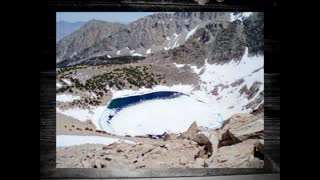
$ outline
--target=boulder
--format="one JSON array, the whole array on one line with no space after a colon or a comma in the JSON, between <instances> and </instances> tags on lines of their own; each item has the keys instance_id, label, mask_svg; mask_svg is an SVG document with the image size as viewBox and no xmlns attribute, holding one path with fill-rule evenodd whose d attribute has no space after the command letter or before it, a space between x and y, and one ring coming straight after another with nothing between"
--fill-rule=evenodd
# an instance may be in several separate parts
<instances>
[{"instance_id":1,"label":"boulder","mask_svg":"<svg viewBox=\"0 0 320 180\"><path fill-rule=\"evenodd\" d=\"M187 139L191 140L193 135L195 134L200 131L200 130L196 122L194 121L187 130L187 131L184 132L177 137L179 139Z\"/></svg>"},{"instance_id":2,"label":"boulder","mask_svg":"<svg viewBox=\"0 0 320 180\"><path fill-rule=\"evenodd\" d=\"M207 159L209 157L208 153L209 152L203 149L201 149L201 151L200 149L194 157L196 159L200 158Z\"/></svg>"},{"instance_id":3,"label":"boulder","mask_svg":"<svg viewBox=\"0 0 320 180\"><path fill-rule=\"evenodd\" d=\"M196 134L194 134L194 136L192 138L193 142L194 141L200 145L200 146L205 145L209 143L209 138L210 134L209 136L208 132L200 132Z\"/></svg>"},{"instance_id":4,"label":"boulder","mask_svg":"<svg viewBox=\"0 0 320 180\"><path fill-rule=\"evenodd\" d=\"M225 121L222 127L220 128L219 133L219 147L229 145L235 144L246 140L249 139L263 139L264 135L264 123L263 118L258 118L257 116L247 113L241 113L233 115L230 119L229 119Z\"/></svg>"},{"instance_id":5,"label":"boulder","mask_svg":"<svg viewBox=\"0 0 320 180\"><path fill-rule=\"evenodd\" d=\"M205 150L207 150L209 155L209 156L216 153L218 150L219 141L217 133L214 131L201 131L194 135L192 139L194 141L200 145L200 146L203 145L205 146Z\"/></svg>"},{"instance_id":6,"label":"boulder","mask_svg":"<svg viewBox=\"0 0 320 180\"><path fill-rule=\"evenodd\" d=\"M164 141L171 140L171 135L167 133L165 133L163 137L163 139Z\"/></svg>"},{"instance_id":7,"label":"boulder","mask_svg":"<svg viewBox=\"0 0 320 180\"><path fill-rule=\"evenodd\" d=\"M206 160L207 164L212 168L247 168L249 167L254 168L258 168L262 166L263 166L263 160L259 159L258 157L254 157L254 150L256 146L258 140L250 139L243 142L236 144L228 146L225 146L221 147L217 153Z\"/></svg>"},{"instance_id":8,"label":"boulder","mask_svg":"<svg viewBox=\"0 0 320 180\"><path fill-rule=\"evenodd\" d=\"M84 168L94 168L95 164L95 163L94 159L90 159L89 157L86 157L81 159L81 163Z\"/></svg>"},{"instance_id":9,"label":"boulder","mask_svg":"<svg viewBox=\"0 0 320 180\"><path fill-rule=\"evenodd\" d=\"M104 159L101 159L99 158L95 160L95 167L98 168L109 168L110 166L110 162Z\"/></svg>"}]
</instances>

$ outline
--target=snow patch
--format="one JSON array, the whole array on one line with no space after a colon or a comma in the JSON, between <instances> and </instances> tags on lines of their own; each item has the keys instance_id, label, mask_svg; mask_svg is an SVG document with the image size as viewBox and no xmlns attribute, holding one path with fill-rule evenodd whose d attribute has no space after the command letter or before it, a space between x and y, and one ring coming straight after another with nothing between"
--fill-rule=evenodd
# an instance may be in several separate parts
<instances>
[{"instance_id":1,"label":"snow patch","mask_svg":"<svg viewBox=\"0 0 320 180\"><path fill-rule=\"evenodd\" d=\"M96 94L92 92L91 93L91 97L93 98L97 98Z\"/></svg>"},{"instance_id":2,"label":"snow patch","mask_svg":"<svg viewBox=\"0 0 320 180\"><path fill-rule=\"evenodd\" d=\"M132 56L143 56L141 54L137 53L133 53Z\"/></svg>"},{"instance_id":3,"label":"snow patch","mask_svg":"<svg viewBox=\"0 0 320 180\"><path fill-rule=\"evenodd\" d=\"M75 52L70 56L68 57L71 58L76 55L77 55L77 52Z\"/></svg>"},{"instance_id":4,"label":"snow patch","mask_svg":"<svg viewBox=\"0 0 320 180\"><path fill-rule=\"evenodd\" d=\"M63 79L61 80L67 84L67 85L71 86L72 84L72 82L68 79Z\"/></svg>"},{"instance_id":5,"label":"snow patch","mask_svg":"<svg viewBox=\"0 0 320 180\"><path fill-rule=\"evenodd\" d=\"M173 63L176 67L181 68L185 66L186 65L190 67L194 72L194 73L199 74L203 68L204 67L200 68L196 68L198 67L193 65L187 64L181 64Z\"/></svg>"},{"instance_id":6,"label":"snow patch","mask_svg":"<svg viewBox=\"0 0 320 180\"><path fill-rule=\"evenodd\" d=\"M99 144L108 145L116 142L120 143L122 142L130 144L136 144L135 142L127 140L122 140L122 139L106 137L96 136L86 136L68 135L57 135L56 138L56 146L59 147L72 146L76 145L89 144Z\"/></svg>"},{"instance_id":7,"label":"snow patch","mask_svg":"<svg viewBox=\"0 0 320 180\"><path fill-rule=\"evenodd\" d=\"M194 73L199 74L203 68L204 67L200 68L197 68L197 66L189 65L190 67L194 72Z\"/></svg>"},{"instance_id":8,"label":"snow patch","mask_svg":"<svg viewBox=\"0 0 320 180\"><path fill-rule=\"evenodd\" d=\"M63 102L72 102L72 101L81 99L81 97L79 96L75 96L67 94L61 94L56 96L56 101Z\"/></svg>"},{"instance_id":9,"label":"snow patch","mask_svg":"<svg viewBox=\"0 0 320 180\"><path fill-rule=\"evenodd\" d=\"M236 15L235 16L232 12L231 14L230 19L231 22L237 20L238 20L242 21L244 17L245 18L248 17L253 13L251 12L242 12L244 13L240 13Z\"/></svg>"},{"instance_id":10,"label":"snow patch","mask_svg":"<svg viewBox=\"0 0 320 180\"><path fill-rule=\"evenodd\" d=\"M56 109L57 111L58 112L67 116L69 116L78 120L82 122L90 121L95 125L98 130L102 130L99 127L99 119L102 113L105 109L107 107L103 106L99 106L95 107L91 106L90 109L72 108L73 109L62 110L58 108Z\"/></svg>"},{"instance_id":11,"label":"snow patch","mask_svg":"<svg viewBox=\"0 0 320 180\"><path fill-rule=\"evenodd\" d=\"M253 13L251 12L243 12L242 15L244 17L248 17Z\"/></svg>"},{"instance_id":12,"label":"snow patch","mask_svg":"<svg viewBox=\"0 0 320 180\"><path fill-rule=\"evenodd\" d=\"M181 68L185 66L187 64L181 64L173 63L176 67Z\"/></svg>"},{"instance_id":13,"label":"snow patch","mask_svg":"<svg viewBox=\"0 0 320 180\"><path fill-rule=\"evenodd\" d=\"M190 36L194 34L194 33L198 27L199 26L198 24L195 28L188 32L188 33L185 39L187 42L187 40Z\"/></svg>"},{"instance_id":14,"label":"snow patch","mask_svg":"<svg viewBox=\"0 0 320 180\"><path fill-rule=\"evenodd\" d=\"M105 120L102 120L103 124L103 128L105 131L114 133L120 135L132 135L159 134L163 134L163 132L172 133L179 133L187 130L194 121L196 121L198 125L211 128L216 128L221 126L223 122L222 117L218 114L216 109L212 108L207 104L198 101L190 97L184 95L179 97L171 99L161 99L145 101L135 105L123 109L115 115L108 125Z\"/></svg>"},{"instance_id":15,"label":"snow patch","mask_svg":"<svg viewBox=\"0 0 320 180\"><path fill-rule=\"evenodd\" d=\"M174 44L172 48L175 48L179 46L179 43L176 43L180 40L178 39L177 39Z\"/></svg>"},{"instance_id":16,"label":"snow patch","mask_svg":"<svg viewBox=\"0 0 320 180\"><path fill-rule=\"evenodd\" d=\"M61 83L57 82L56 85L57 89L58 88L64 87L63 86Z\"/></svg>"},{"instance_id":17,"label":"snow patch","mask_svg":"<svg viewBox=\"0 0 320 180\"><path fill-rule=\"evenodd\" d=\"M173 35L174 37L175 35L174 40L181 35L179 33L179 35L176 33L174 33Z\"/></svg>"},{"instance_id":18,"label":"snow patch","mask_svg":"<svg viewBox=\"0 0 320 180\"><path fill-rule=\"evenodd\" d=\"M242 86L246 85L249 89L256 80L262 83L256 96L264 90L264 71L262 70L252 73L253 70L260 68L264 66L264 56L258 56L248 57L248 48L246 48L245 53L240 61L232 61L226 64L221 65L213 64L208 64L206 59L204 67L204 73L200 75L200 79L202 83L200 85L200 91L193 92L193 97L194 97L212 104L212 107L217 107L225 119L229 118L229 117L235 113L242 112L250 112L250 109L243 109L243 107L250 102L244 95L241 96L239 92ZM239 86L231 88L231 87L223 89L219 87L218 96L213 96L211 93L217 85L229 85L234 82L242 78L245 82ZM232 109L227 109L231 106L235 107Z\"/></svg>"},{"instance_id":19,"label":"snow patch","mask_svg":"<svg viewBox=\"0 0 320 180\"><path fill-rule=\"evenodd\" d=\"M123 90L115 90L111 89L113 96L112 98L117 98L130 96L135 95L139 95L152 92L163 91L174 91L183 93L187 94L191 93L194 87L191 85L186 85L179 84L171 86L158 85L152 88L147 88L143 87L138 90L125 89Z\"/></svg>"}]
</instances>

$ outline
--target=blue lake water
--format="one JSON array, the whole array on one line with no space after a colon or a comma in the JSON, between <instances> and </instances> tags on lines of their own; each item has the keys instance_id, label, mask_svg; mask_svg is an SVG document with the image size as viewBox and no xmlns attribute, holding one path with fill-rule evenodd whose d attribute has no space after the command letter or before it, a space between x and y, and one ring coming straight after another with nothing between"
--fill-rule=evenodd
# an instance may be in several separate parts
<instances>
[{"instance_id":1,"label":"blue lake water","mask_svg":"<svg viewBox=\"0 0 320 180\"><path fill-rule=\"evenodd\" d=\"M131 96L113 99L108 105L107 108L111 110L114 110L114 114L110 114L108 118L108 121L110 121L114 115L122 109L129 106L143 102L150 100L161 99L170 99L175 98L181 96L186 94L184 94L179 92L171 91L158 91L160 92L155 92L144 94Z\"/></svg>"},{"instance_id":2,"label":"blue lake water","mask_svg":"<svg viewBox=\"0 0 320 180\"><path fill-rule=\"evenodd\" d=\"M128 134L131 135L154 135L161 137L165 131L170 133L171 129L175 132L182 132L191 125L195 120L206 127L217 127L222 125L223 121L222 117L220 113L214 113L215 109L211 109L210 104L203 102L183 93L172 91L159 91L157 92L150 92L142 94L112 99L108 105L99 120L99 124L100 128L108 132L124 135ZM171 123L159 124L156 123L164 120L175 121L175 123L180 125L171 126L167 124ZM148 101L159 100L169 100L167 101L159 101L152 103L147 103ZM148 106L143 106L145 101ZM123 109L127 113L121 113ZM141 109L133 109L138 107ZM155 122L154 124L149 122Z\"/></svg>"}]
</instances>

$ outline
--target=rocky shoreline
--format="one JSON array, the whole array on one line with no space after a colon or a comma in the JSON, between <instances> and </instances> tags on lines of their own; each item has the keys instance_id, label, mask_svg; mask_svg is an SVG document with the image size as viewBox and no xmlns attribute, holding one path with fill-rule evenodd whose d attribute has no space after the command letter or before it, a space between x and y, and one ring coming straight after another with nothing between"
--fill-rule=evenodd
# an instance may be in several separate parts
<instances>
[{"instance_id":1,"label":"rocky shoreline","mask_svg":"<svg viewBox=\"0 0 320 180\"><path fill-rule=\"evenodd\" d=\"M255 112L255 114L243 113L236 114L224 122L222 127L214 130L198 126L195 121L188 130L178 135L174 134L166 134L163 139L154 139L139 137L124 137L101 133L106 137L110 136L125 139L135 142L135 144L130 144L123 142L116 142L108 145L92 144L87 144L64 147L57 147L56 156L56 162L57 168L152 168L262 168L264 165L264 155L263 151L264 143L264 132L263 109L259 112ZM90 132L93 134L99 132Z\"/></svg>"}]
</instances>

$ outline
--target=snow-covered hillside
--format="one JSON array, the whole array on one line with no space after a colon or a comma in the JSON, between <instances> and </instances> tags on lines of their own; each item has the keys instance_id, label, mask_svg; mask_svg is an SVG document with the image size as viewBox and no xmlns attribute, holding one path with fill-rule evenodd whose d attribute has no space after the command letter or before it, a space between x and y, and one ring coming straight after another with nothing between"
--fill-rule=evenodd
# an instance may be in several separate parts
<instances>
[{"instance_id":1,"label":"snow-covered hillside","mask_svg":"<svg viewBox=\"0 0 320 180\"><path fill-rule=\"evenodd\" d=\"M194 73L199 74L200 80L198 87L190 85L181 85L167 86L159 85L152 88L142 88L138 90L125 89L123 90L112 90L113 98L123 97L159 91L177 91L189 95L173 99L155 100L143 102L136 105L125 108L117 113L109 125L106 120L110 112L105 106L91 107L91 110L75 109L71 109L63 111L58 108L58 112L73 117L82 121L91 120L97 129L121 135L128 135L161 134L165 132L179 133L185 131L194 120L201 126L211 128L215 128L221 126L222 120L228 119L231 115L241 112L250 112L254 110L245 106L252 101L263 92L264 72L263 68L264 64L264 56L258 56L249 57L247 47L245 53L240 61L233 61L223 64L210 64L206 62L204 66L198 69L195 66ZM253 94L254 96L249 98L249 96L241 91L245 85L249 90L256 82L260 83ZM179 69L183 67L176 64ZM263 100L258 103L264 104Z\"/></svg>"},{"instance_id":2,"label":"snow-covered hillside","mask_svg":"<svg viewBox=\"0 0 320 180\"><path fill-rule=\"evenodd\" d=\"M113 98L123 97L159 91L175 91L190 95L173 99L155 100L143 102L136 105L125 108L117 113L110 124L106 123L106 118L109 114L109 110L105 106L91 107L91 110L75 109L71 109L63 111L58 108L58 112L73 117L82 121L91 120L97 129L121 135L127 135L161 134L164 132L170 132L177 133L185 131L194 120L201 126L212 128L219 127L222 123L221 119L225 120L235 113L244 112L250 112L254 110L245 106L252 101L263 92L264 73L263 66L264 59L263 56L257 56L249 57L247 47L245 53L240 61L231 61L225 64L209 64L206 62L204 66L198 69L194 66L194 73L199 74L200 80L198 87L190 85L182 85L166 86L160 85L153 88L142 88L138 90L125 89L123 90L112 90ZM240 91L245 86L249 89L257 82L261 83L255 91L254 96L249 98L247 94ZM180 68L184 66L175 64ZM58 99L61 99L62 95L60 95ZM261 100L260 104L264 103Z\"/></svg>"}]
</instances>

